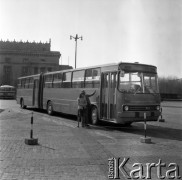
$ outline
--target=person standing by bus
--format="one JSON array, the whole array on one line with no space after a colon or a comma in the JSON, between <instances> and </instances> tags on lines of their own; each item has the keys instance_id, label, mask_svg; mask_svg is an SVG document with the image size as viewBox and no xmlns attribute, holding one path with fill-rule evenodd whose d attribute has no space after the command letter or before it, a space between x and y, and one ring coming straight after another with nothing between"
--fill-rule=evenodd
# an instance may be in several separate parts
<instances>
[{"instance_id":1,"label":"person standing by bus","mask_svg":"<svg viewBox=\"0 0 182 180\"><path fill-rule=\"evenodd\" d=\"M85 93L86 92L82 91L77 100L78 106L78 122L80 119L81 118L82 127L85 127L86 123L85 125L86 121L85 123L86 119L86 111L87 103ZM78 123L78 128L79 126L79 121Z\"/></svg>"},{"instance_id":2,"label":"person standing by bus","mask_svg":"<svg viewBox=\"0 0 182 180\"><path fill-rule=\"evenodd\" d=\"M83 91L82 91L86 98L87 106L86 104L85 115L85 126L90 126L88 124L90 115L91 107L91 103L89 98L95 94L96 92L96 90L91 94L90 95L85 93L84 89Z\"/></svg>"}]
</instances>

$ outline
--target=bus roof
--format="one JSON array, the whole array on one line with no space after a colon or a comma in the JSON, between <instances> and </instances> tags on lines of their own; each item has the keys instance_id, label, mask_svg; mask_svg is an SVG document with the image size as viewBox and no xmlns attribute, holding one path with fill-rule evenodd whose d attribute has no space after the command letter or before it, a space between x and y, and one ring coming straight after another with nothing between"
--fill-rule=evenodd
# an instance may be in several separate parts
<instances>
[{"instance_id":1,"label":"bus roof","mask_svg":"<svg viewBox=\"0 0 182 180\"><path fill-rule=\"evenodd\" d=\"M74 69L70 69L57 71L44 73L44 74L48 75L49 74L55 74L61 72L70 72L79 70L88 69L97 68L102 67L100 68L104 67L113 66L118 66L122 64L135 65L136 65L151 66L156 68L156 66L146 64L142 64L137 62L133 63L125 62L121 62L117 63L111 63L99 65L91 66L87 67L83 67Z\"/></svg>"},{"instance_id":2,"label":"bus roof","mask_svg":"<svg viewBox=\"0 0 182 180\"><path fill-rule=\"evenodd\" d=\"M31 77L36 77L41 75L39 74L35 74L37 75L31 75L19 77L18 79L28 78Z\"/></svg>"},{"instance_id":3,"label":"bus roof","mask_svg":"<svg viewBox=\"0 0 182 180\"><path fill-rule=\"evenodd\" d=\"M70 72L80 70L88 69L104 67L113 66L118 66L122 64L134 65L138 65L151 66L156 68L156 66L145 64L141 64L137 62L133 63L125 62L120 62L118 63L111 63L99 65L91 66L87 67L83 67L74 69L70 69L55 71L43 73L44 74L46 75L59 73L62 72ZM32 75L21 77L17 78L20 79L32 77L40 76L41 72L40 74Z\"/></svg>"},{"instance_id":4,"label":"bus roof","mask_svg":"<svg viewBox=\"0 0 182 180\"><path fill-rule=\"evenodd\" d=\"M61 72L71 72L77 70L75 71L79 70L90 69L103 67L112 66L116 66L119 64L117 63L111 63L107 64L97 65L94 66L82 67L74 69L70 69L62 70L51 72L43 73L46 74L53 74L56 73L54 74Z\"/></svg>"},{"instance_id":5,"label":"bus roof","mask_svg":"<svg viewBox=\"0 0 182 180\"><path fill-rule=\"evenodd\" d=\"M0 86L2 88L16 88L13 86L7 85L4 85Z\"/></svg>"},{"instance_id":6,"label":"bus roof","mask_svg":"<svg viewBox=\"0 0 182 180\"><path fill-rule=\"evenodd\" d=\"M121 62L119 63L118 64L118 65L123 64L136 65L149 66L156 67L156 66L148 64L144 64L137 62L132 63L126 62Z\"/></svg>"}]
</instances>

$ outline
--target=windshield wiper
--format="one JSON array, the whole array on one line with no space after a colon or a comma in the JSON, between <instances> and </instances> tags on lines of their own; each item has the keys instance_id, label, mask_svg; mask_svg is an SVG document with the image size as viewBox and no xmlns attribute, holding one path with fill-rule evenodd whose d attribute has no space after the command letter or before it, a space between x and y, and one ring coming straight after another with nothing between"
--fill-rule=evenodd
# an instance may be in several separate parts
<instances>
[{"instance_id":1,"label":"windshield wiper","mask_svg":"<svg viewBox=\"0 0 182 180\"><path fill-rule=\"evenodd\" d=\"M141 87L138 87L134 93L135 96L137 93L138 92L141 90Z\"/></svg>"}]
</instances>

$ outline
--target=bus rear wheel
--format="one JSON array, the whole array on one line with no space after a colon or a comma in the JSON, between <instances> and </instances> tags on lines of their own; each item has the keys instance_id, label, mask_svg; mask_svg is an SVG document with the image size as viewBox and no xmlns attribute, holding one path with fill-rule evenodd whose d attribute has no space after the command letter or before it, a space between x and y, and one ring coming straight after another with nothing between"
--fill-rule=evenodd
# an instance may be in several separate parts
<instances>
[{"instance_id":1,"label":"bus rear wheel","mask_svg":"<svg viewBox=\"0 0 182 180\"><path fill-rule=\"evenodd\" d=\"M97 107L93 106L91 110L91 123L94 125L98 124L98 111Z\"/></svg>"},{"instance_id":2,"label":"bus rear wheel","mask_svg":"<svg viewBox=\"0 0 182 180\"><path fill-rule=\"evenodd\" d=\"M129 123L125 123L124 126L127 127L131 127L132 125L131 126L132 122L127 122Z\"/></svg>"},{"instance_id":3,"label":"bus rear wheel","mask_svg":"<svg viewBox=\"0 0 182 180\"><path fill-rule=\"evenodd\" d=\"M54 114L53 113L53 106L51 101L49 101L47 105L47 113L50 115Z\"/></svg>"}]
</instances>

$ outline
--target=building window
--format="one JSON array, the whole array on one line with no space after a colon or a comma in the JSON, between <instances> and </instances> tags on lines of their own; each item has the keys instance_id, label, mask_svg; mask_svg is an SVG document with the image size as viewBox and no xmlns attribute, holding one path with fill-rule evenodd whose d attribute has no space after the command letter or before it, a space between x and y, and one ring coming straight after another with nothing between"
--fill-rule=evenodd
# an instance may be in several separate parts
<instances>
[{"instance_id":1,"label":"building window","mask_svg":"<svg viewBox=\"0 0 182 180\"><path fill-rule=\"evenodd\" d=\"M38 67L34 67L34 74L38 74Z\"/></svg>"},{"instance_id":2,"label":"building window","mask_svg":"<svg viewBox=\"0 0 182 180\"><path fill-rule=\"evenodd\" d=\"M28 58L24 58L23 61L23 63L28 63L29 59L28 61Z\"/></svg>"},{"instance_id":3,"label":"building window","mask_svg":"<svg viewBox=\"0 0 182 180\"><path fill-rule=\"evenodd\" d=\"M52 70L52 68L50 67L48 67L48 72L51 72Z\"/></svg>"},{"instance_id":4,"label":"building window","mask_svg":"<svg viewBox=\"0 0 182 180\"><path fill-rule=\"evenodd\" d=\"M46 69L45 67L41 67L40 69L41 73L43 73L47 70Z\"/></svg>"},{"instance_id":5,"label":"building window","mask_svg":"<svg viewBox=\"0 0 182 180\"><path fill-rule=\"evenodd\" d=\"M22 76L24 76L28 75L29 68L27 67L22 67Z\"/></svg>"},{"instance_id":6,"label":"building window","mask_svg":"<svg viewBox=\"0 0 182 180\"><path fill-rule=\"evenodd\" d=\"M32 68L30 67L28 67L28 75L31 75L32 73Z\"/></svg>"},{"instance_id":7,"label":"building window","mask_svg":"<svg viewBox=\"0 0 182 180\"><path fill-rule=\"evenodd\" d=\"M3 84L5 84L10 85L12 76L12 72L10 71L12 71L12 67L10 66L4 66L3 70L4 74L3 72L4 77L3 80Z\"/></svg>"},{"instance_id":8,"label":"building window","mask_svg":"<svg viewBox=\"0 0 182 180\"><path fill-rule=\"evenodd\" d=\"M7 57L6 56L5 61L6 63L10 63L11 62L11 58Z\"/></svg>"}]
</instances>

